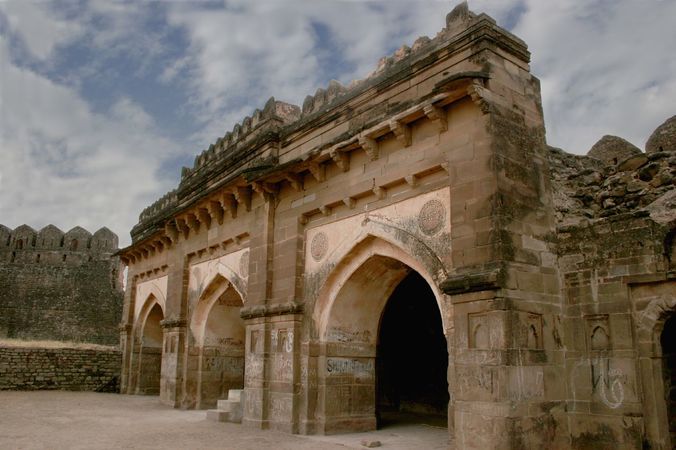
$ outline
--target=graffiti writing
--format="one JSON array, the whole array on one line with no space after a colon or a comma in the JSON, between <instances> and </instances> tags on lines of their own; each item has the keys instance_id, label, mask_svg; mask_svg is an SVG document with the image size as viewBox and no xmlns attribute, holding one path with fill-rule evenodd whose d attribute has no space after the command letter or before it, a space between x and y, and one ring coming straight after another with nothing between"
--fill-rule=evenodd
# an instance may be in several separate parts
<instances>
[{"instance_id":1,"label":"graffiti writing","mask_svg":"<svg viewBox=\"0 0 676 450\"><path fill-rule=\"evenodd\" d=\"M329 358L327 361L327 372L330 374L337 374L372 375L374 368L373 360L361 361L356 359L336 358Z\"/></svg>"}]
</instances>

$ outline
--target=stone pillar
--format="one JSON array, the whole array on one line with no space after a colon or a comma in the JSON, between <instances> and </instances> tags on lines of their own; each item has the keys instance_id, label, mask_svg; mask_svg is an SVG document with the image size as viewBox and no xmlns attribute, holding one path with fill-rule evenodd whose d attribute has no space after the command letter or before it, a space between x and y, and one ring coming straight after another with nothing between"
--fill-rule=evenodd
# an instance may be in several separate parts
<instances>
[{"instance_id":1,"label":"stone pillar","mask_svg":"<svg viewBox=\"0 0 676 450\"><path fill-rule=\"evenodd\" d=\"M132 276L128 274L128 281L124 297L123 304L122 320L119 327L120 335L120 349L122 353L121 378L120 381L120 393L133 394L133 363L132 365L134 346L133 337L134 313L136 292L137 276Z\"/></svg>"},{"instance_id":2,"label":"stone pillar","mask_svg":"<svg viewBox=\"0 0 676 450\"><path fill-rule=\"evenodd\" d=\"M256 428L267 428L266 399L265 391L268 385L266 381L266 368L270 345L268 337L268 331L263 314L243 316L246 324L245 358L244 397L242 403L242 411L243 415L242 424L252 426Z\"/></svg>"},{"instance_id":3,"label":"stone pillar","mask_svg":"<svg viewBox=\"0 0 676 450\"><path fill-rule=\"evenodd\" d=\"M299 310L292 307L285 310L279 309L271 313L279 313L268 318L268 326L270 338L268 379L270 388L268 396L268 419L270 428L291 433L298 433L298 424L300 385L300 342L302 317Z\"/></svg>"},{"instance_id":4,"label":"stone pillar","mask_svg":"<svg viewBox=\"0 0 676 450\"><path fill-rule=\"evenodd\" d=\"M319 344L319 356L317 360L317 385L318 395L317 400L316 431L321 434L332 434L376 430L377 422L375 407L376 397L376 349L374 344L326 342Z\"/></svg>"},{"instance_id":5,"label":"stone pillar","mask_svg":"<svg viewBox=\"0 0 676 450\"><path fill-rule=\"evenodd\" d=\"M131 336L132 325L128 324L122 324L119 326L120 340L121 360L120 379L120 393L128 393L128 389L130 374L129 372L130 368L130 358L132 346L132 334Z\"/></svg>"},{"instance_id":6,"label":"stone pillar","mask_svg":"<svg viewBox=\"0 0 676 450\"><path fill-rule=\"evenodd\" d=\"M552 238L555 231L538 80L530 74L525 47L509 55L488 46L473 57L490 74L490 78L474 80L467 90L476 106L473 122L464 126L472 132L473 146L453 148L447 152L451 193L451 243L453 270L441 287L452 299L455 330L455 417L456 443L459 448L549 448L566 445L567 433L563 352L560 329L562 300Z\"/></svg>"},{"instance_id":7,"label":"stone pillar","mask_svg":"<svg viewBox=\"0 0 676 450\"><path fill-rule=\"evenodd\" d=\"M188 275L188 261L184 254L183 242L170 249L173 253L173 262L168 271L166 307L165 308L165 319L161 322L164 332L164 355L162 365L162 378L160 397L162 403L175 407L180 406L184 396L183 391L185 375L187 344L187 297Z\"/></svg>"},{"instance_id":8,"label":"stone pillar","mask_svg":"<svg viewBox=\"0 0 676 450\"><path fill-rule=\"evenodd\" d=\"M451 316L447 321L449 325L445 331L445 335L447 343L448 363L447 377L449 398L447 410L449 436L454 436L455 430L455 397L456 385L455 350L456 346L455 339L455 329L453 319ZM450 303L450 299L446 300Z\"/></svg>"},{"instance_id":9,"label":"stone pillar","mask_svg":"<svg viewBox=\"0 0 676 450\"><path fill-rule=\"evenodd\" d=\"M175 319L166 319L161 322L163 330L163 341L162 364L160 388L160 398L162 403L176 407L180 404L181 393L183 374L183 363L180 349L185 348L185 343L187 328L185 320Z\"/></svg>"},{"instance_id":10,"label":"stone pillar","mask_svg":"<svg viewBox=\"0 0 676 450\"><path fill-rule=\"evenodd\" d=\"M273 254L275 208L272 194L263 194L264 199L252 211L251 233L247 296L247 305L240 311L246 325L245 356L245 370L242 424L259 428L269 428L268 422L269 362L271 340L269 323L265 319L271 293L272 277L271 273Z\"/></svg>"}]
</instances>

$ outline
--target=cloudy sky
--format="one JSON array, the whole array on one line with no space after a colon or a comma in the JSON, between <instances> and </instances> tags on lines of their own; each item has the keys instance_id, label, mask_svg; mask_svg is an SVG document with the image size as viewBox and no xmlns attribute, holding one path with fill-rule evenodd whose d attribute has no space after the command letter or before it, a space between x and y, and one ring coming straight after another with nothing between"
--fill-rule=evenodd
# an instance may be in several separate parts
<instances>
[{"instance_id":1,"label":"cloudy sky","mask_svg":"<svg viewBox=\"0 0 676 450\"><path fill-rule=\"evenodd\" d=\"M51 222L65 231L78 224L94 231L105 224L120 236L121 245L129 244L129 231L143 208L178 184L181 165L191 166L194 156L272 96L296 104L334 78L346 84L373 71L379 58L423 35L434 36L442 27L454 1L335 1L331 0L247 1L58 1L0 0L0 222L12 228L26 222L37 229ZM487 13L527 42L532 53L532 71L541 79L549 144L583 154L604 134L620 135L641 148L652 130L676 112L676 0L473 0L470 9Z\"/></svg>"}]
</instances>

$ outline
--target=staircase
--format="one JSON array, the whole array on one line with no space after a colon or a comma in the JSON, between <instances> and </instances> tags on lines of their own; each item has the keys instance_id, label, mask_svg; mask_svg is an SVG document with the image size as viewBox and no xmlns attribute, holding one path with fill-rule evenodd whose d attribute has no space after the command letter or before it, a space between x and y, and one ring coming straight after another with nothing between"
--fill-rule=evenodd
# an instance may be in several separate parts
<instances>
[{"instance_id":1,"label":"staircase","mask_svg":"<svg viewBox=\"0 0 676 450\"><path fill-rule=\"evenodd\" d=\"M228 393L227 399L218 400L216 409L207 410L207 420L223 422L241 423L242 417L242 405L241 403L242 389L230 389Z\"/></svg>"}]
</instances>

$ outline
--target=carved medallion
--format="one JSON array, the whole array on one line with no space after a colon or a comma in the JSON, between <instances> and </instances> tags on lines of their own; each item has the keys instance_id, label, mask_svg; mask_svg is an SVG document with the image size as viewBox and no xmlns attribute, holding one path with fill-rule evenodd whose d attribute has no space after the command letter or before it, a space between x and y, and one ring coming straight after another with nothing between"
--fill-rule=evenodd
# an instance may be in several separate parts
<instances>
[{"instance_id":1,"label":"carved medallion","mask_svg":"<svg viewBox=\"0 0 676 450\"><path fill-rule=\"evenodd\" d=\"M311 242L310 252L312 257L315 261L319 261L326 255L328 248L328 238L325 233L319 231L313 238Z\"/></svg>"},{"instance_id":2,"label":"carved medallion","mask_svg":"<svg viewBox=\"0 0 676 450\"><path fill-rule=\"evenodd\" d=\"M444 206L441 201L434 199L425 203L421 209L418 216L418 225L422 232L427 235L433 235L440 231L444 224L446 211Z\"/></svg>"},{"instance_id":3,"label":"carved medallion","mask_svg":"<svg viewBox=\"0 0 676 450\"><path fill-rule=\"evenodd\" d=\"M239 271L240 275L244 278L248 278L249 262L249 251L246 251L241 255L239 263Z\"/></svg>"}]
</instances>

